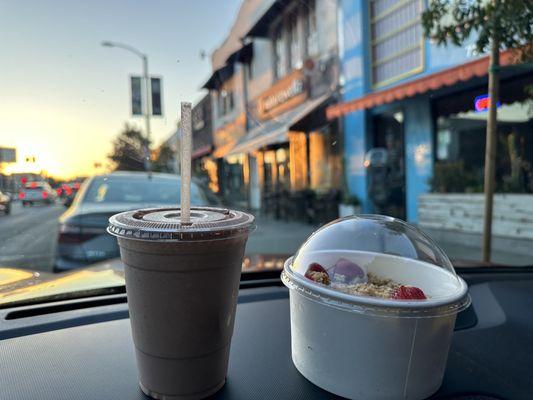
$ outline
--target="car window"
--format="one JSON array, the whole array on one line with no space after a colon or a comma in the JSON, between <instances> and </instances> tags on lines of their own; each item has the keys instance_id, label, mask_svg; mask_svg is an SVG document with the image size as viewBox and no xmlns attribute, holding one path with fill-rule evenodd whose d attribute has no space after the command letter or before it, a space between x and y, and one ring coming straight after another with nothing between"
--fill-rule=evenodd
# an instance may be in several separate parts
<instances>
[{"instance_id":1,"label":"car window","mask_svg":"<svg viewBox=\"0 0 533 400\"><path fill-rule=\"evenodd\" d=\"M180 181L176 179L171 179L149 178L137 179L114 177L97 177L91 183L83 199L83 202L90 203L111 203L166 204L178 204L180 200ZM197 185L193 183L191 187L191 200L193 204L205 205L205 198Z\"/></svg>"}]
</instances>

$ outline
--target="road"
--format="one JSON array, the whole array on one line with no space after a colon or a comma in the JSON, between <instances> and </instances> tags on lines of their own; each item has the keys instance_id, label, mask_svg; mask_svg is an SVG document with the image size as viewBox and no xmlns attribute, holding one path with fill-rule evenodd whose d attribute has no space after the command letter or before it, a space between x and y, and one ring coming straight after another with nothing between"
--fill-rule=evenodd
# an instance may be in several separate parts
<instances>
[{"instance_id":1,"label":"road","mask_svg":"<svg viewBox=\"0 0 533 400\"><path fill-rule=\"evenodd\" d=\"M43 271L52 271L55 245L57 238L58 218L66 209L61 205L24 207L18 202L12 204L11 215L0 215L0 266L22 268Z\"/></svg>"},{"instance_id":2,"label":"road","mask_svg":"<svg viewBox=\"0 0 533 400\"><path fill-rule=\"evenodd\" d=\"M57 235L58 224L57 219L66 209L60 204L52 206L38 206L23 208L20 203L14 203L10 216L0 215L0 266L22 268L43 271L52 271ZM258 216L256 223L257 228L250 236L246 250L246 255L292 255L317 227L301 223L293 222L278 221ZM467 260L476 261L480 259L480 249L439 242L452 260ZM494 251L493 262L512 265L531 265L529 257Z\"/></svg>"}]
</instances>

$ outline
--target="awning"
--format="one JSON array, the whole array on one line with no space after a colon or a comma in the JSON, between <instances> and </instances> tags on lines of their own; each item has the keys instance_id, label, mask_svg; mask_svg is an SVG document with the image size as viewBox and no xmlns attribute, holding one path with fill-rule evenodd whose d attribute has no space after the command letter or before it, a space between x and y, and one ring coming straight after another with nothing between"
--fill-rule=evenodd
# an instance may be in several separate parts
<instances>
[{"instance_id":1,"label":"awning","mask_svg":"<svg viewBox=\"0 0 533 400\"><path fill-rule=\"evenodd\" d=\"M231 54L226 60L226 64L232 64L236 62L246 63L250 62L253 56L253 42L249 42Z\"/></svg>"},{"instance_id":2,"label":"awning","mask_svg":"<svg viewBox=\"0 0 533 400\"><path fill-rule=\"evenodd\" d=\"M215 89L219 88L221 84L232 76L234 71L234 64L233 63L229 64L226 64L220 68L214 71L208 80L202 86L202 88L209 89Z\"/></svg>"},{"instance_id":3,"label":"awning","mask_svg":"<svg viewBox=\"0 0 533 400\"><path fill-rule=\"evenodd\" d=\"M197 149L191 154L191 158L193 159L198 158L210 153L212 150L212 146L210 145L206 145Z\"/></svg>"},{"instance_id":4,"label":"awning","mask_svg":"<svg viewBox=\"0 0 533 400\"><path fill-rule=\"evenodd\" d=\"M435 73L427 75L418 79L384 90L372 93L357 99L331 106L327 108L326 112L328 120L334 119L358 110L367 109L411 97L431 91L439 89L445 86L450 86L462 81L466 81L476 77L481 77L486 75L489 67L489 57L484 57L473 61ZM505 51L500 54L500 64L503 66L512 64L514 57L510 51Z\"/></svg>"},{"instance_id":5,"label":"awning","mask_svg":"<svg viewBox=\"0 0 533 400\"><path fill-rule=\"evenodd\" d=\"M280 14L290 1L291 0L274 0L273 2L259 18L252 26L248 32L244 37L267 37L271 25L274 21Z\"/></svg>"},{"instance_id":6,"label":"awning","mask_svg":"<svg viewBox=\"0 0 533 400\"><path fill-rule=\"evenodd\" d=\"M227 155L231 155L250 152L265 146L286 142L288 141L288 132L291 126L303 118L330 98L332 94L328 93L309 101L278 117L261 124L239 140L235 146Z\"/></svg>"}]
</instances>

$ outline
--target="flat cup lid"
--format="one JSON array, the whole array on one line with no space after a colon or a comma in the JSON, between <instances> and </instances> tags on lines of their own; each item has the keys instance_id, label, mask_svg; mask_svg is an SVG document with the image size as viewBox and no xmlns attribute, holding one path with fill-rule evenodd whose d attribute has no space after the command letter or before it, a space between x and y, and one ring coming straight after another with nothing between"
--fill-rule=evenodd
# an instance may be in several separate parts
<instances>
[{"instance_id":1,"label":"flat cup lid","mask_svg":"<svg viewBox=\"0 0 533 400\"><path fill-rule=\"evenodd\" d=\"M377 215L359 215L336 220L320 228L308 238L293 257L287 261L282 277L285 284L291 288L298 289L317 298L358 311L362 310L396 314L400 311L407 316L420 315L423 311L429 316L459 311L470 304L466 284L456 273L449 259L436 243L420 230L398 219Z\"/></svg>"},{"instance_id":2,"label":"flat cup lid","mask_svg":"<svg viewBox=\"0 0 533 400\"><path fill-rule=\"evenodd\" d=\"M189 241L222 239L247 234L254 228L254 217L244 212L219 208L197 207L191 207L190 224L181 224L181 208L166 208L144 209L120 213L112 216L109 220L108 232L114 236L136 240L151 241Z\"/></svg>"}]
</instances>

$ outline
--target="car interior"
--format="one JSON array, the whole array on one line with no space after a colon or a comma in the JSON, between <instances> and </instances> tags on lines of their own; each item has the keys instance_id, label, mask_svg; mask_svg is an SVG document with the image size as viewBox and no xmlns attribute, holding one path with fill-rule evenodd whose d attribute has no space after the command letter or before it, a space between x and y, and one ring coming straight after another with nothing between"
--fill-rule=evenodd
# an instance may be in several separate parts
<instances>
[{"instance_id":1,"label":"car interior","mask_svg":"<svg viewBox=\"0 0 533 400\"><path fill-rule=\"evenodd\" d=\"M128 317L126 293L97 296L88 295L84 298L5 308L0 311L0 348L3 355L0 359L0 397L5 399L30 398L47 400L56 398L87 399L145 399L137 384L137 372ZM530 394L533 347L531 340L533 333L533 268L510 269L505 268L468 267L457 270L470 286L472 305L457 316L455 331L442 386L432 399L482 400L515 398L528 399ZM315 386L298 373L290 360L290 337L288 291L281 283L278 270L243 273L239 293L236 320L226 385L212 398L221 399L331 399L340 398Z\"/></svg>"}]
</instances>

